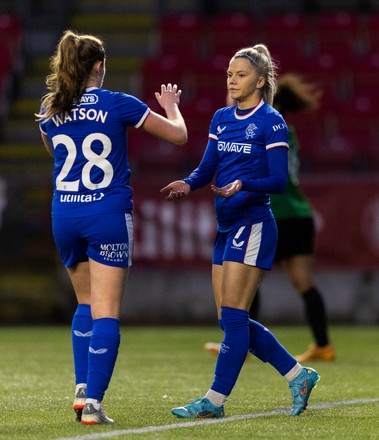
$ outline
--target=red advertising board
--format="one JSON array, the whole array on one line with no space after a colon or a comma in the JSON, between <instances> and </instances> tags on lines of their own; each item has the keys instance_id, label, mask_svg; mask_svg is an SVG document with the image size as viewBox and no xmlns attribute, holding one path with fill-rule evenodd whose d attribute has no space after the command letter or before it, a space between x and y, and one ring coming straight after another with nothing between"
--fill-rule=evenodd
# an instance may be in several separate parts
<instances>
[{"instance_id":1,"label":"red advertising board","mask_svg":"<svg viewBox=\"0 0 379 440\"><path fill-rule=\"evenodd\" d=\"M324 177L302 178L302 188L314 207L316 220L317 234L315 262L318 267L328 269L344 269L348 268L379 269L379 177ZM209 267L211 258L214 235L216 226L213 208L213 195L208 187L194 192L186 199L179 202L167 202L159 192L160 188L153 185L141 186L141 181L135 191L134 197L135 205L135 231L134 260L135 264L147 264L156 267L178 266L192 268Z\"/></svg>"},{"instance_id":2,"label":"red advertising board","mask_svg":"<svg viewBox=\"0 0 379 440\"><path fill-rule=\"evenodd\" d=\"M379 177L351 178L325 178L303 179L302 187L315 209L317 232L316 265L327 268L346 268L379 269Z\"/></svg>"}]
</instances>

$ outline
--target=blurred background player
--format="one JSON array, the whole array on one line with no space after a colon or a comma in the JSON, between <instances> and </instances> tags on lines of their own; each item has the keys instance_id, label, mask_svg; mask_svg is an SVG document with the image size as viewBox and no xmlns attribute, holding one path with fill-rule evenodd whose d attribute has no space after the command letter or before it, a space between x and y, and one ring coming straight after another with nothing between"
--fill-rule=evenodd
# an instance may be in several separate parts
<instances>
[{"instance_id":1,"label":"blurred background player","mask_svg":"<svg viewBox=\"0 0 379 440\"><path fill-rule=\"evenodd\" d=\"M315 234L315 228L312 207L299 186L299 145L294 127L289 124L289 176L287 190L282 194L274 194L270 196L271 205L278 227L278 240L275 261L280 262L292 284L303 300L306 317L313 335L314 341L303 354L297 355L296 359L300 362L312 360L323 361L331 361L335 359L336 355L334 347L330 342L326 310L323 298L313 279L313 261ZM318 107L322 92L315 84L308 83L299 75L289 73L278 77L278 91L274 98L274 106L285 118L290 113L313 110ZM260 294L257 292L249 314L255 319L259 314L259 308ZM210 352L216 354L220 344L209 342L205 344L205 349ZM228 104L233 104L229 98Z\"/></svg>"},{"instance_id":2,"label":"blurred background player","mask_svg":"<svg viewBox=\"0 0 379 440\"><path fill-rule=\"evenodd\" d=\"M303 300L306 317L312 333L314 340L306 352L295 357L301 362L311 360L330 361L335 359L335 350L329 339L328 330L327 314L323 298L313 279L313 259L315 240L315 227L312 208L299 186L299 146L294 126L289 125L289 177L287 190L281 195L271 194L271 207L278 225L278 243L275 261L280 262L292 284ZM278 83L278 92L274 99L274 106L285 118L289 113L317 109L322 93L315 85L304 81L301 76L294 74L287 74L280 77Z\"/></svg>"},{"instance_id":3,"label":"blurred background player","mask_svg":"<svg viewBox=\"0 0 379 440\"><path fill-rule=\"evenodd\" d=\"M140 127L149 133L174 144L182 145L187 139L187 128L178 107L181 92L176 85L161 85L161 93L155 93L156 99L166 113L164 117L150 110L147 105L131 95L112 92L102 88L105 72L106 57L103 42L94 36L77 34L71 31L65 31L51 60L51 73L47 76L46 83L49 91L42 99L41 111L38 117L43 141L48 151L54 158L54 190L52 206L52 224L55 243L72 283L78 303L72 322L72 341L76 386L73 408L82 424L114 423L102 409L103 397L111 379L117 356L120 339L120 312L122 297L132 260L133 236L132 203L132 189L129 184L130 176L127 134L128 126Z\"/></svg>"}]
</instances>

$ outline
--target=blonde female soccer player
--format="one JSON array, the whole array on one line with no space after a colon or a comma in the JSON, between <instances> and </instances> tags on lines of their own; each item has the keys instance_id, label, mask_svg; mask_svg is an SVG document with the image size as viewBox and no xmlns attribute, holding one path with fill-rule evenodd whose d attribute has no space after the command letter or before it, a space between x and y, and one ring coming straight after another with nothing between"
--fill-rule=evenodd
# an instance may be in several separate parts
<instances>
[{"instance_id":1,"label":"blonde female soccer player","mask_svg":"<svg viewBox=\"0 0 379 440\"><path fill-rule=\"evenodd\" d=\"M174 415L185 418L223 417L225 403L234 387L248 351L264 362L269 362L288 382L292 395L292 408L290 414L296 416L303 412L307 405L310 394L319 379L319 375L314 369L302 366L277 340L269 330L249 317L249 310L264 270L270 270L274 259L277 240L276 223L270 207L270 193L282 193L286 189L288 178L288 128L283 118L272 106L277 86L275 65L266 46L259 44L238 51L231 59L227 71L227 86L228 92L237 105L220 109L214 115L210 125L209 138L205 153L198 167L185 179L172 182L161 190L169 200L180 200L195 190L209 184L215 177L215 184L211 186L215 196L215 207L218 227L214 245L212 273L213 288L220 326L225 332L218 356L213 383L205 395L184 406L171 409Z\"/></svg>"}]
</instances>

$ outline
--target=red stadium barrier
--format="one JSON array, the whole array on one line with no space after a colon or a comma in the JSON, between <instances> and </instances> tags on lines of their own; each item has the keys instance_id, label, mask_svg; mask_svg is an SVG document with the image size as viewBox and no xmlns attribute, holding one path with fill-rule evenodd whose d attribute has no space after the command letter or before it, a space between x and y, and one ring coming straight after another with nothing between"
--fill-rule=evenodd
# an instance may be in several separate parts
<instances>
[{"instance_id":1,"label":"red stadium barrier","mask_svg":"<svg viewBox=\"0 0 379 440\"><path fill-rule=\"evenodd\" d=\"M315 258L316 267L324 269L379 269L379 177L363 178L320 177L303 179L302 184L304 191L314 206L317 230L317 242ZM213 210L213 197L209 188L196 191L187 199L178 203L167 202L159 192L159 187L138 185L135 190L135 252L134 259L135 265L148 264L157 267L176 266L193 269L210 266L215 227L215 220Z\"/></svg>"}]
</instances>

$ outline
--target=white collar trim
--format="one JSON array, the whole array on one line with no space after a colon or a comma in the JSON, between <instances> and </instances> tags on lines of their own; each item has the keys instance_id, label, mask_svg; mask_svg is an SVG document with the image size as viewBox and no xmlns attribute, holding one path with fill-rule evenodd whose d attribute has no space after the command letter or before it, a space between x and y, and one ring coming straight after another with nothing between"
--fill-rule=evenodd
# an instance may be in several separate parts
<instances>
[{"instance_id":1,"label":"white collar trim","mask_svg":"<svg viewBox=\"0 0 379 440\"><path fill-rule=\"evenodd\" d=\"M236 119L241 120L247 119L248 118L254 114L260 107L264 105L265 102L262 97L258 105L251 110L252 111L248 113L243 115L239 115L237 112L238 108L238 106L236 106L234 114L235 114Z\"/></svg>"}]
</instances>

